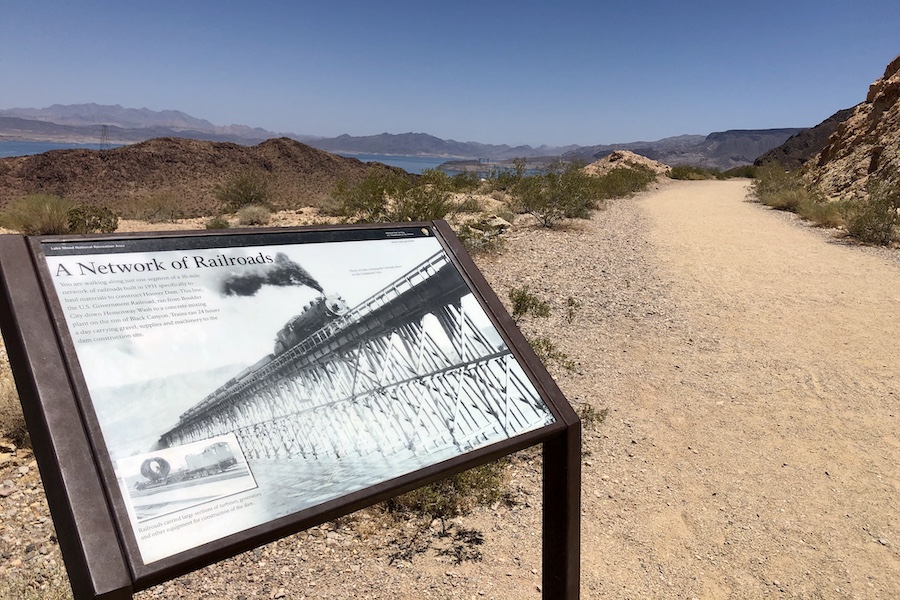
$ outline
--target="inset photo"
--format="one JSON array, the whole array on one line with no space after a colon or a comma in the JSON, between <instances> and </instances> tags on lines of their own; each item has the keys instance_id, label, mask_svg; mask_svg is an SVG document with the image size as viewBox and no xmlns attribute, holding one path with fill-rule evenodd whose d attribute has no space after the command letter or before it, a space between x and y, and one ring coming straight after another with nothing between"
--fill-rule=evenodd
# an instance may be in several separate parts
<instances>
[{"instance_id":1,"label":"inset photo","mask_svg":"<svg viewBox=\"0 0 900 600\"><path fill-rule=\"evenodd\" d=\"M121 487L132 508L135 521L140 522L185 510L235 494L257 488L257 484L235 435L230 433L213 438L130 457L116 462Z\"/></svg>"}]
</instances>

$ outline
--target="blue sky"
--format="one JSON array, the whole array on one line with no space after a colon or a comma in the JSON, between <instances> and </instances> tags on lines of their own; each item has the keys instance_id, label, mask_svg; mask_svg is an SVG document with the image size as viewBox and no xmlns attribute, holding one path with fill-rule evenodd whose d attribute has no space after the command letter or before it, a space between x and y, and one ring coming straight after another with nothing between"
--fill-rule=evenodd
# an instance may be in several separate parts
<instances>
[{"instance_id":1,"label":"blue sky","mask_svg":"<svg viewBox=\"0 0 900 600\"><path fill-rule=\"evenodd\" d=\"M726 1L529 2L297 1L166 1L144 2L4 0L0 13L0 108L31 107L92 102L158 110L175 109L220 125L243 124L281 132L324 136L424 132L446 139L513 144L587 145L657 139L680 134L705 134L726 129L810 126L864 99L868 87L900 51L900 1Z\"/></svg>"}]
</instances>

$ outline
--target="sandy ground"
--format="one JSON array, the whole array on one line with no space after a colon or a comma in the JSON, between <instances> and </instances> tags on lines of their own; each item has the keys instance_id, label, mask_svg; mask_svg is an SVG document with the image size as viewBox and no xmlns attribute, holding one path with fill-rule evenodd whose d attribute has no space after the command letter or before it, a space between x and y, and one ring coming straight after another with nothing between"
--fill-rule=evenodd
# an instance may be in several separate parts
<instances>
[{"instance_id":1,"label":"sandy ground","mask_svg":"<svg viewBox=\"0 0 900 600\"><path fill-rule=\"evenodd\" d=\"M666 182L656 192L616 202L593 219L558 230L515 227L502 254L477 260L499 296L524 285L553 305L552 316L520 323L527 336L547 336L577 364L574 373L553 364L549 367L572 403L608 410L606 421L585 433L583 457L582 598L900 598L900 359L895 347L900 337L900 264L897 251L861 248L799 223L795 218L745 201L746 181ZM533 452L515 458L511 484L516 504L481 510L457 523L484 532L483 559L458 563L432 549L414 555L411 561L389 561L398 535L365 515L294 536L142 593L139 598L218 598L525 599L540 598L540 456ZM43 516L36 479L11 462L0 478L13 477L20 490L0 503L5 529L0 571L9 576L36 573L39 560L53 560L55 550L26 558L47 546L8 524L23 507ZM569 316L566 307L570 297L581 306Z\"/></svg>"}]
</instances>

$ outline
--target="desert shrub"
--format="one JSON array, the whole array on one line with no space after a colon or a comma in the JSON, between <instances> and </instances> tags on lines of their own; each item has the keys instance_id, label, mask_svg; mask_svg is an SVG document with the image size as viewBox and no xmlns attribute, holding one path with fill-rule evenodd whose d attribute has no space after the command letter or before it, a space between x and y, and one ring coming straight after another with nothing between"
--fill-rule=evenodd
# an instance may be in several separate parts
<instances>
[{"instance_id":1,"label":"desert shrub","mask_svg":"<svg viewBox=\"0 0 900 600\"><path fill-rule=\"evenodd\" d=\"M252 205L269 206L271 194L269 179L262 171L249 170L237 175L231 178L216 191L216 195L229 211L236 211L245 206Z\"/></svg>"},{"instance_id":2,"label":"desert shrub","mask_svg":"<svg viewBox=\"0 0 900 600\"><path fill-rule=\"evenodd\" d=\"M599 197L595 179L582 170L583 165L576 163L565 165L558 159L540 173L522 177L511 191L519 208L535 217L543 227L552 227L561 220L567 218L589 218L590 210L596 207Z\"/></svg>"},{"instance_id":3,"label":"desert shrub","mask_svg":"<svg viewBox=\"0 0 900 600\"><path fill-rule=\"evenodd\" d=\"M515 158L513 161L513 168L497 167L493 167L488 175L489 187L494 191L511 191L517 186L524 176L526 168L526 158Z\"/></svg>"},{"instance_id":4,"label":"desert shrub","mask_svg":"<svg viewBox=\"0 0 900 600\"><path fill-rule=\"evenodd\" d=\"M550 306L546 301L542 300L526 287L520 288L513 288L507 293L512 306L512 317L517 323L523 316L542 317L548 317L550 314Z\"/></svg>"},{"instance_id":5,"label":"desert shrub","mask_svg":"<svg viewBox=\"0 0 900 600\"><path fill-rule=\"evenodd\" d=\"M470 254L476 254L493 252L498 251L503 245L502 230L498 228L486 226L483 222L476 220L468 220L458 224L455 228L455 233L463 245Z\"/></svg>"},{"instance_id":6,"label":"desert shrub","mask_svg":"<svg viewBox=\"0 0 900 600\"><path fill-rule=\"evenodd\" d=\"M867 197L845 202L843 209L848 233L866 244L889 245L897 236L897 229L900 225L900 186L884 181L874 181L868 187Z\"/></svg>"},{"instance_id":7,"label":"desert shrub","mask_svg":"<svg viewBox=\"0 0 900 600\"><path fill-rule=\"evenodd\" d=\"M390 513L402 517L412 514L417 516L445 520L469 513L476 506L489 506L503 499L507 494L505 482L509 459L504 458L469 470L386 501L385 506Z\"/></svg>"},{"instance_id":8,"label":"desert shrub","mask_svg":"<svg viewBox=\"0 0 900 600\"><path fill-rule=\"evenodd\" d=\"M271 217L271 212L266 207L257 205L247 205L238 210L236 215L238 223L243 226L257 226L269 224Z\"/></svg>"},{"instance_id":9,"label":"desert shrub","mask_svg":"<svg viewBox=\"0 0 900 600\"><path fill-rule=\"evenodd\" d=\"M795 171L787 171L781 166L775 163L771 163L760 167L757 171L757 176L751 185L751 194L760 202L776 209L794 211L802 203L808 201L810 193L805 185L799 172Z\"/></svg>"},{"instance_id":10,"label":"desert shrub","mask_svg":"<svg viewBox=\"0 0 900 600\"><path fill-rule=\"evenodd\" d=\"M721 174L723 178L733 178L737 177L744 178L756 178L757 168L755 165L741 165L743 166L734 167L725 171Z\"/></svg>"},{"instance_id":11,"label":"desert shrub","mask_svg":"<svg viewBox=\"0 0 900 600\"><path fill-rule=\"evenodd\" d=\"M536 356L546 365L553 363L557 364L567 371L572 372L576 371L577 367L576 363L564 352L559 349L553 341L548 338L543 336L533 338L529 338L528 341Z\"/></svg>"},{"instance_id":12,"label":"desert shrub","mask_svg":"<svg viewBox=\"0 0 900 600\"><path fill-rule=\"evenodd\" d=\"M827 227L838 227L844 223L845 217L842 203L830 202L820 193L806 184L798 171L787 171L776 163L770 163L756 168L756 177L751 185L751 195L758 201L775 209L792 212L818 226Z\"/></svg>"},{"instance_id":13,"label":"desert shrub","mask_svg":"<svg viewBox=\"0 0 900 600\"><path fill-rule=\"evenodd\" d=\"M73 207L72 203L54 195L32 195L13 201L0 217L0 222L5 227L19 232L26 235L48 235L68 233L69 225L69 210Z\"/></svg>"},{"instance_id":14,"label":"desert shrub","mask_svg":"<svg viewBox=\"0 0 900 600\"><path fill-rule=\"evenodd\" d=\"M186 216L181 200L173 194L160 192L145 198L134 199L121 211L122 217L127 218L141 220L153 223L173 222Z\"/></svg>"},{"instance_id":15,"label":"desert shrub","mask_svg":"<svg viewBox=\"0 0 900 600\"><path fill-rule=\"evenodd\" d=\"M230 228L230 224L228 220L222 216L215 216L206 222L205 227L207 229L226 229Z\"/></svg>"},{"instance_id":16,"label":"desert shrub","mask_svg":"<svg viewBox=\"0 0 900 600\"><path fill-rule=\"evenodd\" d=\"M12 377L7 369L3 369L0 379L0 433L19 447L29 446L30 441L21 406Z\"/></svg>"},{"instance_id":17,"label":"desert shrub","mask_svg":"<svg viewBox=\"0 0 900 600\"><path fill-rule=\"evenodd\" d=\"M441 172L425 173L414 186L408 176L390 169L372 168L363 181L356 185L350 185L343 181L337 183L332 195L337 205L335 212L346 220L356 222L396 222L425 221L444 218L453 208L446 182L447 176Z\"/></svg>"},{"instance_id":18,"label":"desert shrub","mask_svg":"<svg viewBox=\"0 0 900 600\"><path fill-rule=\"evenodd\" d=\"M449 183L451 192L472 192L479 189L481 185L481 178L477 172L461 172L452 176Z\"/></svg>"},{"instance_id":19,"label":"desert shrub","mask_svg":"<svg viewBox=\"0 0 900 600\"><path fill-rule=\"evenodd\" d=\"M605 174L591 177L596 180L592 185L595 193L600 200L626 197L643 190L647 189L649 185L655 181L657 177L656 172L652 169L643 165L629 163L627 167L620 167L612 170Z\"/></svg>"},{"instance_id":20,"label":"desert shrub","mask_svg":"<svg viewBox=\"0 0 900 600\"><path fill-rule=\"evenodd\" d=\"M823 198L812 196L813 200L805 202L801 202L796 211L799 216L810 221L816 226L828 228L837 228L845 225L845 203L838 201L828 201Z\"/></svg>"},{"instance_id":21,"label":"desert shrub","mask_svg":"<svg viewBox=\"0 0 900 600\"><path fill-rule=\"evenodd\" d=\"M424 185L418 185L410 189L404 194L396 198L388 205L389 209L385 215L385 221L396 221L401 222L434 220L444 218L453 208L449 192L434 186Z\"/></svg>"},{"instance_id":22,"label":"desert shrub","mask_svg":"<svg viewBox=\"0 0 900 600\"><path fill-rule=\"evenodd\" d=\"M522 176L511 192L517 205L521 210L534 216L545 227L552 227L562 219L589 218L591 210L598 208L605 199L624 197L644 189L657 178L652 169L639 165L631 165L614 169L600 176L590 175L583 170L583 163L575 162L565 164L557 160L537 174Z\"/></svg>"},{"instance_id":23,"label":"desert shrub","mask_svg":"<svg viewBox=\"0 0 900 600\"><path fill-rule=\"evenodd\" d=\"M480 212L483 208L481 201L473 195L469 194L458 204L454 210L457 213L475 213Z\"/></svg>"},{"instance_id":24,"label":"desert shrub","mask_svg":"<svg viewBox=\"0 0 900 600\"><path fill-rule=\"evenodd\" d=\"M118 219L117 215L107 208L90 205L75 205L67 211L68 225L68 232L76 234L100 233L110 233L115 232L118 226Z\"/></svg>"},{"instance_id":25,"label":"desert shrub","mask_svg":"<svg viewBox=\"0 0 900 600\"><path fill-rule=\"evenodd\" d=\"M603 423L608 415L609 408L596 409L590 403L576 403L575 409L581 421L582 431L594 431Z\"/></svg>"},{"instance_id":26,"label":"desert shrub","mask_svg":"<svg viewBox=\"0 0 900 600\"><path fill-rule=\"evenodd\" d=\"M676 165L671 167L669 175L672 179L685 180L700 180L713 179L717 177L713 170L691 165Z\"/></svg>"}]
</instances>

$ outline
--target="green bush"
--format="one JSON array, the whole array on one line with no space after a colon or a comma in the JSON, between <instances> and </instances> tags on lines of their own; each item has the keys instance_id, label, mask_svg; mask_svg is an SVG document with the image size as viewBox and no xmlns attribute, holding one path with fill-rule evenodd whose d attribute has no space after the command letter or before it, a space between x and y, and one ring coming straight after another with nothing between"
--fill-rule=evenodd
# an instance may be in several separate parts
<instances>
[{"instance_id":1,"label":"green bush","mask_svg":"<svg viewBox=\"0 0 900 600\"><path fill-rule=\"evenodd\" d=\"M271 219L271 213L266 207L257 205L247 205L238 210L236 215L238 223L243 226L259 226L268 224Z\"/></svg>"},{"instance_id":2,"label":"green bush","mask_svg":"<svg viewBox=\"0 0 900 600\"><path fill-rule=\"evenodd\" d=\"M639 165L631 165L614 169L600 176L590 175L583 170L583 163L575 162L565 164L557 159L540 173L521 177L511 191L516 204L521 210L534 216L542 226L550 228L563 219L589 218L591 210L598 208L603 200L624 197L644 189L657 178L652 169Z\"/></svg>"},{"instance_id":3,"label":"green bush","mask_svg":"<svg viewBox=\"0 0 900 600\"><path fill-rule=\"evenodd\" d=\"M531 292L527 287L509 289L508 297L512 305L512 317L517 323L523 316L528 316L544 318L550 316L550 305Z\"/></svg>"},{"instance_id":4,"label":"green bush","mask_svg":"<svg viewBox=\"0 0 900 600\"><path fill-rule=\"evenodd\" d=\"M447 176L440 171L427 173L421 177L414 186L409 176L390 169L372 168L363 181L356 185L350 185L343 181L338 183L332 194L337 206L335 212L346 220L356 222L398 222L425 221L444 218L453 208L447 185Z\"/></svg>"},{"instance_id":5,"label":"green bush","mask_svg":"<svg viewBox=\"0 0 900 600\"><path fill-rule=\"evenodd\" d=\"M68 233L83 234L102 232L103 233L110 233L115 232L118 226L118 217L110 210L103 207L88 205L76 205L68 210L67 214L68 220Z\"/></svg>"},{"instance_id":6,"label":"green bush","mask_svg":"<svg viewBox=\"0 0 900 600\"><path fill-rule=\"evenodd\" d=\"M525 175L526 165L526 158L516 158L512 160L514 166L512 169L501 167L493 167L488 175L489 187L494 191L512 191L519 183Z\"/></svg>"},{"instance_id":7,"label":"green bush","mask_svg":"<svg viewBox=\"0 0 900 600\"><path fill-rule=\"evenodd\" d=\"M206 222L205 227L207 229L226 229L230 228L230 224L228 220L222 216L216 216Z\"/></svg>"},{"instance_id":8,"label":"green bush","mask_svg":"<svg viewBox=\"0 0 900 600\"><path fill-rule=\"evenodd\" d=\"M900 186L884 181L876 181L868 186L868 193L867 198L849 201L844 204L844 214L848 233L866 244L888 245L897 238L897 229L900 225Z\"/></svg>"},{"instance_id":9,"label":"green bush","mask_svg":"<svg viewBox=\"0 0 900 600\"><path fill-rule=\"evenodd\" d=\"M502 499L506 495L505 482L509 460L505 458L460 473L389 500L385 504L389 512L404 516L411 514L422 517L445 520L469 513L476 506L489 506Z\"/></svg>"},{"instance_id":10,"label":"green bush","mask_svg":"<svg viewBox=\"0 0 900 600\"><path fill-rule=\"evenodd\" d=\"M511 191L516 203L521 210L534 216L542 226L550 228L560 221L567 218L589 218L591 208L596 208L600 198L595 184L596 180L582 170L583 165L578 163L563 164L561 160L556 160L540 173L522 177Z\"/></svg>"},{"instance_id":11,"label":"green bush","mask_svg":"<svg viewBox=\"0 0 900 600\"><path fill-rule=\"evenodd\" d=\"M463 192L472 192L478 190L482 183L481 178L477 172L462 172L456 174L450 178L450 187L451 191L462 193Z\"/></svg>"},{"instance_id":12,"label":"green bush","mask_svg":"<svg viewBox=\"0 0 900 600\"><path fill-rule=\"evenodd\" d=\"M756 178L758 166L752 165L741 165L743 166L734 167L723 172L722 175L725 178Z\"/></svg>"},{"instance_id":13,"label":"green bush","mask_svg":"<svg viewBox=\"0 0 900 600\"><path fill-rule=\"evenodd\" d=\"M647 189L657 178L656 172L647 166L629 163L627 167L616 168L601 176L594 176L596 192L601 199L623 198Z\"/></svg>"},{"instance_id":14,"label":"green bush","mask_svg":"<svg viewBox=\"0 0 900 600\"><path fill-rule=\"evenodd\" d=\"M69 210L73 207L72 203L54 195L31 195L12 202L2 215L0 221L4 227L14 230L26 235L52 235L69 233Z\"/></svg>"},{"instance_id":15,"label":"green bush","mask_svg":"<svg viewBox=\"0 0 900 600\"><path fill-rule=\"evenodd\" d=\"M270 202L271 192L268 178L263 172L250 170L233 177L217 190L216 195L229 211L236 211L245 206L252 205L268 206Z\"/></svg>"},{"instance_id":16,"label":"green bush","mask_svg":"<svg viewBox=\"0 0 900 600\"><path fill-rule=\"evenodd\" d=\"M672 179L685 180L704 180L717 178L717 174L713 170L691 165L676 165L671 167L669 175Z\"/></svg>"}]
</instances>

